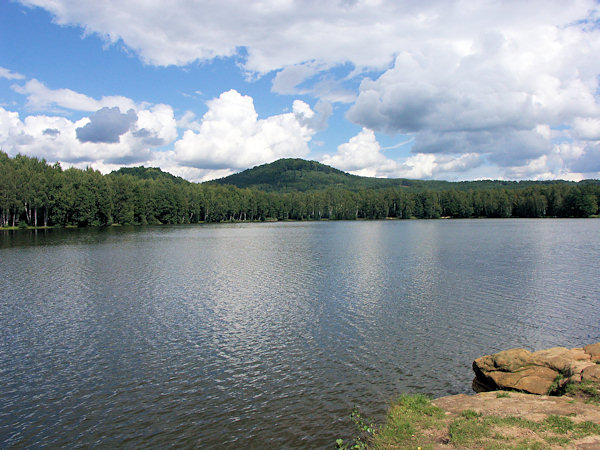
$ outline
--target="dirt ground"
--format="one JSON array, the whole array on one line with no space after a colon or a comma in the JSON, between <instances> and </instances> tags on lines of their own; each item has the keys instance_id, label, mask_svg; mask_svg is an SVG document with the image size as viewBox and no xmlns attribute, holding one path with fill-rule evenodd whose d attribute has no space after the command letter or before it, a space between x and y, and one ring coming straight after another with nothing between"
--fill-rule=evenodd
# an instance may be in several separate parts
<instances>
[{"instance_id":1,"label":"dirt ground","mask_svg":"<svg viewBox=\"0 0 600 450\"><path fill-rule=\"evenodd\" d=\"M459 416L464 410L472 410L484 416L513 416L538 422L552 415L566 416L575 423L589 421L600 425L600 406L586 403L581 399L565 396L560 397L526 394L514 392L510 392L509 397L499 396L497 392L486 392L473 395L457 395L435 399L432 403L444 410L449 421ZM600 449L600 436L596 435L573 440L567 445L548 446L543 448ZM538 442L538 437L535 432L529 429L517 427L503 427L502 434L516 440L526 439ZM437 443L433 448L447 448L445 436L437 436ZM539 441L543 442L540 437Z\"/></svg>"}]
</instances>

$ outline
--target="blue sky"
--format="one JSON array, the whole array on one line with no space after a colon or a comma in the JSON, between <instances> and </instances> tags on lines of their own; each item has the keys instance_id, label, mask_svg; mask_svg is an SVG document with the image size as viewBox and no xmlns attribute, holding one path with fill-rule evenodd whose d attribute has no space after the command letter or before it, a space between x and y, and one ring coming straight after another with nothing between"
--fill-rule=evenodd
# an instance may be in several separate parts
<instances>
[{"instance_id":1,"label":"blue sky","mask_svg":"<svg viewBox=\"0 0 600 450\"><path fill-rule=\"evenodd\" d=\"M283 157L314 159L352 173L371 176L458 180L477 179L569 179L600 178L600 4L595 0L507 2L430 1L421 6L412 1L348 0L325 2L281 0L205 2L172 1L167 3L126 0L25 0L0 2L0 148L11 156L19 153L60 162L63 167L93 167L105 173L125 165L157 166L195 182L222 176Z\"/></svg>"}]
</instances>

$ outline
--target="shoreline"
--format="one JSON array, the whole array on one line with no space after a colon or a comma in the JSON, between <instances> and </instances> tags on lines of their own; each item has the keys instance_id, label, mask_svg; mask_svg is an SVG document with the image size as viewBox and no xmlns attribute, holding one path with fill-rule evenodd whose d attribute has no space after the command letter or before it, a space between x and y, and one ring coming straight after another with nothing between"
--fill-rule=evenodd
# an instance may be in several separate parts
<instances>
[{"instance_id":1,"label":"shoreline","mask_svg":"<svg viewBox=\"0 0 600 450\"><path fill-rule=\"evenodd\" d=\"M521 217L517 216L513 217L489 217L485 216L471 217L451 217L427 218L419 218L415 217L407 218L389 217L383 218L329 219L331 218L297 220L293 219L284 219L268 218L264 220L233 220L213 222L209 221L202 221L191 223L182 223L178 224L164 223L153 223L143 224L139 223L127 224L114 223L109 225L93 225L80 227L76 225L58 226L60 225L42 226L31 226L27 225L26 227L12 226L0 227L0 231L16 231L49 230L56 229L60 230L69 229L103 229L117 227L126 227L165 226L176 226L227 224L285 223L322 222L366 222L389 221L423 221L438 220L442 221L449 220L455 221L478 220L553 220L564 220L575 219L579 220L592 219L600 219L600 215L592 215L587 217Z\"/></svg>"},{"instance_id":2,"label":"shoreline","mask_svg":"<svg viewBox=\"0 0 600 450\"><path fill-rule=\"evenodd\" d=\"M356 437L350 445L338 439L338 448L460 448L495 449L499 448L530 449L561 448L584 449L600 448L600 342L580 348L570 349L559 347L533 352L522 349L512 349L478 358L472 364L476 376L473 385L477 393L451 395L432 399L420 394L402 396L390 406L385 423L381 427L369 426L373 431L369 434ZM557 374L554 380L547 377Z\"/></svg>"}]
</instances>

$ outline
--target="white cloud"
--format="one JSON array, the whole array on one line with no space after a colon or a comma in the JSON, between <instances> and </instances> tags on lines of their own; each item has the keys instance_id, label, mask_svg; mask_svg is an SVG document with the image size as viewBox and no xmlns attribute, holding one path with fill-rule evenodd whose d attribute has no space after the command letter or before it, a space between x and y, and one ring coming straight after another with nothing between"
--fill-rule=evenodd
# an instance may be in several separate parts
<instances>
[{"instance_id":1,"label":"white cloud","mask_svg":"<svg viewBox=\"0 0 600 450\"><path fill-rule=\"evenodd\" d=\"M18 80L26 78L21 74L12 71L3 67L0 67L0 78L2 78L10 80Z\"/></svg>"},{"instance_id":2,"label":"white cloud","mask_svg":"<svg viewBox=\"0 0 600 450\"><path fill-rule=\"evenodd\" d=\"M583 118L577 117L573 122L573 136L580 139L587 140L600 140L600 117L593 117Z\"/></svg>"},{"instance_id":3,"label":"white cloud","mask_svg":"<svg viewBox=\"0 0 600 450\"><path fill-rule=\"evenodd\" d=\"M114 143L106 139L94 139L83 142L77 138L77 129L81 129L90 123L90 119L86 117L74 122L64 117L43 115L31 115L21 119L18 114L0 107L0 147L10 155L23 154L44 158L49 161L58 161L70 164L108 164L123 165L146 162L151 159L154 148L171 143L176 137L176 125L172 109L165 105L157 105L151 108L139 111L135 121L126 132L122 133Z\"/></svg>"},{"instance_id":4,"label":"white cloud","mask_svg":"<svg viewBox=\"0 0 600 450\"><path fill-rule=\"evenodd\" d=\"M395 166L381 151L375 139L369 143L366 135L353 138L329 158L363 173L421 175L425 177L471 175L493 163L497 176L556 176L582 170L593 165L600 134L600 106L598 94L600 66L599 4L593 0L532 0L525 2L475 2L436 0L426 2L373 0L324 2L267 0L256 2L225 0L219 2L172 0L167 9L163 3L128 0L20 0L24 4L48 9L57 23L82 26L86 31L132 49L145 63L157 65L183 65L232 55L251 78L275 71L272 87L273 93L311 95L330 102L355 102L347 117L364 128L392 134L409 134L414 138L413 155ZM259 120L250 98L221 98L211 101L208 114L199 119L187 112L177 123L185 132L172 151L178 163L208 170L215 168L243 168L283 156L307 156L307 145L316 131L324 128L333 108L325 101L310 108L297 104L292 112ZM149 108L122 97L107 97L97 100L67 89L51 90L35 79L24 84L16 82L14 89L28 96L29 109L46 112L62 108L93 113L104 107L118 107L122 113L134 108L141 122L140 112ZM147 133L149 128L139 125L124 135L149 142L170 141ZM16 79L14 72L0 69L0 76ZM372 79L363 79L357 92L352 91L367 72Z\"/></svg>"},{"instance_id":5,"label":"white cloud","mask_svg":"<svg viewBox=\"0 0 600 450\"><path fill-rule=\"evenodd\" d=\"M397 39L407 32L414 31L417 24L412 17L415 8L410 1L398 2L365 1L359 2L299 2L272 0L253 2L234 0L223 0L219 2L199 1L171 1L168 6L169 13L165 14L165 5L160 2L144 2L143 7L136 0L107 0L100 2L77 0L22 0L23 4L45 8L53 14L58 24L83 26L87 33L95 33L111 43L121 41L140 55L143 61L156 65L185 65L195 61L236 55L241 47L247 51L246 70L262 74L291 65L313 61L338 64L350 61L360 66L385 67L396 50Z\"/></svg>"},{"instance_id":6,"label":"white cloud","mask_svg":"<svg viewBox=\"0 0 600 450\"><path fill-rule=\"evenodd\" d=\"M501 167L524 167L553 151L551 127L573 126L573 138L596 139L600 137L597 120L600 110L597 94L600 59L589 57L600 53L600 30L573 24L572 12L584 19L588 11L579 7L594 8L598 5L579 3L563 17L558 5L551 2L531 18L522 11L515 15L514 24L507 21L509 11L514 7L529 9L522 3L494 5L474 3L464 11L452 11L451 17L435 19L442 31L398 53L393 67L374 80L366 79L361 82L359 97L348 113L348 118L358 124L389 133L414 133L416 143L413 148L414 153L469 153L488 154L490 160ZM461 16L472 27L456 28ZM442 28L446 20L454 27ZM474 23L473 17L483 18L481 22ZM495 14L484 17L484 12Z\"/></svg>"},{"instance_id":7,"label":"white cloud","mask_svg":"<svg viewBox=\"0 0 600 450\"><path fill-rule=\"evenodd\" d=\"M174 0L169 2L167 15L162 2L144 2L143 8L137 0L20 0L25 5L42 7L54 14L56 23L82 26L88 33L95 33L111 43L120 41L138 53L145 62L156 65L181 65L239 54L247 55L244 69L261 74L292 66L278 78L284 87L297 86L303 78L315 75L317 71L349 62L358 67L387 68L394 55L407 50L438 50L438 57L445 57L441 51L445 49L466 54L473 51L472 46L481 47L486 54L499 44L495 37L473 40L488 30L505 30L507 35L528 32L534 41L546 38L545 31L586 19L599 6L592 0L579 0L567 3L559 0L533 0L526 2L471 2L436 0L418 3L410 0L373 0L330 2L265 0L258 2L223 0L219 2ZM526 67L537 48L525 45L514 49L515 64ZM559 47L575 43L566 38L552 44ZM592 35L596 30L589 26Z\"/></svg>"},{"instance_id":8,"label":"white cloud","mask_svg":"<svg viewBox=\"0 0 600 450\"><path fill-rule=\"evenodd\" d=\"M320 159L323 163L351 173L356 175L384 177L396 173L398 164L396 161L389 159L383 154L373 131L369 129L363 129L359 134L351 138L349 141L338 146L337 153L333 155L325 155Z\"/></svg>"},{"instance_id":9,"label":"white cloud","mask_svg":"<svg viewBox=\"0 0 600 450\"><path fill-rule=\"evenodd\" d=\"M326 101L332 102L351 103L356 99L356 93L343 86L343 80L337 80L330 73L331 66L313 61L287 66L277 73L272 82L272 91L279 94L296 95L311 95Z\"/></svg>"},{"instance_id":10,"label":"white cloud","mask_svg":"<svg viewBox=\"0 0 600 450\"><path fill-rule=\"evenodd\" d=\"M70 89L51 89L47 87L41 82L35 79L27 81L24 85L13 84L12 89L16 92L27 96L27 108L33 111L54 111L58 108L80 111L85 111L90 112L99 110L104 107L119 107L122 111L126 111L130 109L137 109L137 107L131 99L120 96L106 96L98 100Z\"/></svg>"},{"instance_id":11,"label":"white cloud","mask_svg":"<svg viewBox=\"0 0 600 450\"><path fill-rule=\"evenodd\" d=\"M428 178L447 178L480 166L482 162L480 156L475 154L451 155L440 155L419 153L409 157L403 161L399 161L386 157L382 152L374 132L368 129L363 129L359 134L353 137L346 143L340 145L336 154L332 155L324 155L321 160L324 163L354 174L363 176L419 179Z\"/></svg>"},{"instance_id":12,"label":"white cloud","mask_svg":"<svg viewBox=\"0 0 600 450\"><path fill-rule=\"evenodd\" d=\"M175 159L184 166L213 169L241 169L268 162L284 157L305 157L309 152L308 143L315 132L314 121L316 114L306 103L297 100L293 104L293 112L273 116L259 120L251 97L242 95L233 89L208 102L208 110L196 127L197 131L187 130L181 139L175 143Z\"/></svg>"}]
</instances>

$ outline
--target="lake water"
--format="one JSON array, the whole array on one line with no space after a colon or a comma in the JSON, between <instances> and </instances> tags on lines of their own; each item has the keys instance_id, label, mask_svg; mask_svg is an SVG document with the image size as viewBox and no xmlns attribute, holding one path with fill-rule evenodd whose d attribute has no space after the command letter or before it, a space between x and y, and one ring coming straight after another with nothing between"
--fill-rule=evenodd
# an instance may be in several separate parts
<instances>
[{"instance_id":1,"label":"lake water","mask_svg":"<svg viewBox=\"0 0 600 450\"><path fill-rule=\"evenodd\" d=\"M349 438L355 433L348 415L355 405L367 416L382 421L390 400L404 392L423 392L437 396L471 392L473 358L517 346L534 350L558 345L572 347L600 341L600 220L462 220L278 223L5 232L0 232L0 447L81 446L162 447L166 446L310 448L335 446L335 438Z\"/></svg>"}]
</instances>

